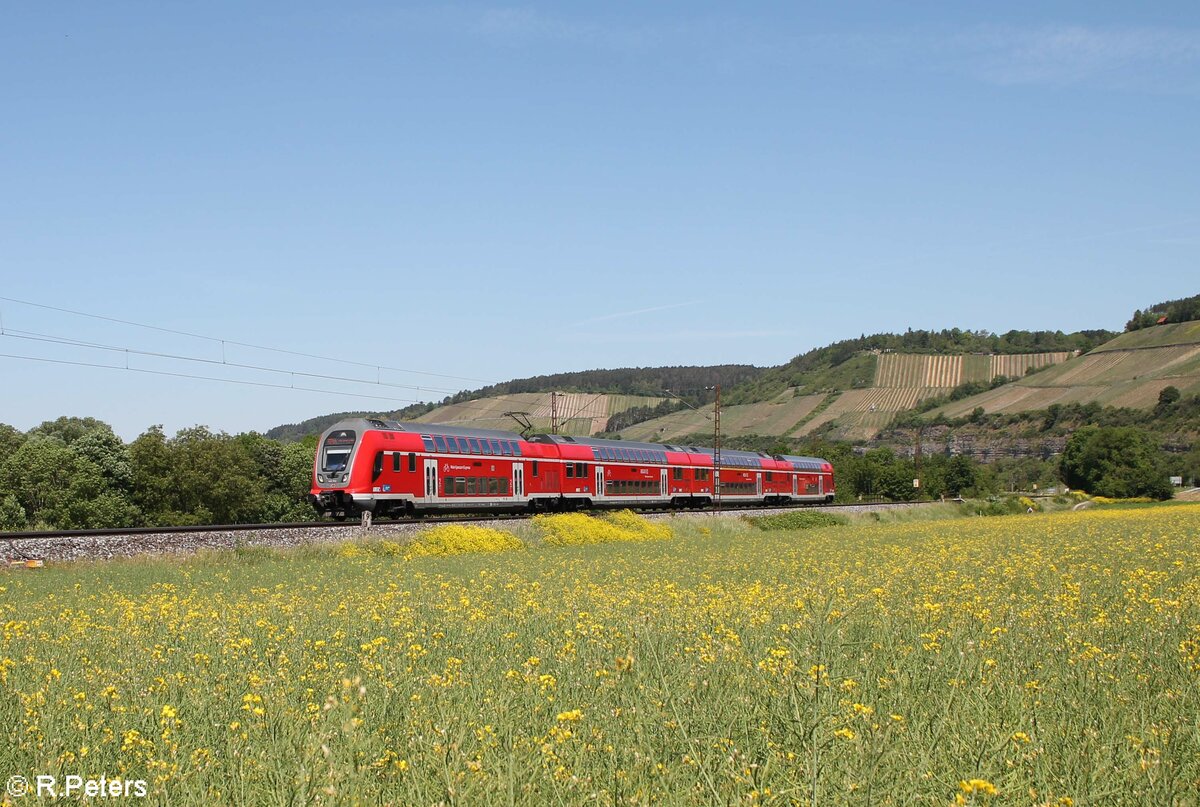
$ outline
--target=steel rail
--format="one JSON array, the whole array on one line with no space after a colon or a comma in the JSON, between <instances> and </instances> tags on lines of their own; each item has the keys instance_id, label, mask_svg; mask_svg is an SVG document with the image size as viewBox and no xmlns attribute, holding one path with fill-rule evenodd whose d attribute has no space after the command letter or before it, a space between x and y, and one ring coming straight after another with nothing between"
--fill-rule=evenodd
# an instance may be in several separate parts
<instances>
[{"instance_id":1,"label":"steel rail","mask_svg":"<svg viewBox=\"0 0 1200 807\"><path fill-rule=\"evenodd\" d=\"M0 541L40 540L74 538L112 537L146 535L268 531L290 529L338 528L359 529L361 525L356 521L325 520L325 521L256 524L201 525L34 531L0 532ZM542 513L501 513L479 514L469 513L373 520L372 527L434 524L443 523L464 523L505 520L523 520ZM817 508L832 509L853 507L862 508L908 506L935 503L934 502L886 502L780 505L745 504L726 511L731 515L750 510L777 512ZM711 515L713 511L703 508L643 508L636 511L645 514ZM617 508L603 507L582 511L556 511L561 512L598 512Z\"/></svg>"}]
</instances>

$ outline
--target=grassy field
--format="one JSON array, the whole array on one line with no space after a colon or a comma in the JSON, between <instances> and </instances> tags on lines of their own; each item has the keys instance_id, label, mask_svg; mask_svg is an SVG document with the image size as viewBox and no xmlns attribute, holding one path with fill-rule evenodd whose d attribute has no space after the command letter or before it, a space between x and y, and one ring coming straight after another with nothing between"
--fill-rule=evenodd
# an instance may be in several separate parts
<instances>
[{"instance_id":1,"label":"grassy field","mask_svg":"<svg viewBox=\"0 0 1200 807\"><path fill-rule=\"evenodd\" d=\"M85 774L147 779L154 800L176 804L1022 804L1195 804L1200 793L1200 546L1200 504L1055 514L863 524L805 516L784 531L692 515L659 527L620 513L603 521L577 515L544 518L513 533L441 527L408 545L377 541L326 549L66 566L0 576L0 756L5 774Z\"/></svg>"}]
</instances>

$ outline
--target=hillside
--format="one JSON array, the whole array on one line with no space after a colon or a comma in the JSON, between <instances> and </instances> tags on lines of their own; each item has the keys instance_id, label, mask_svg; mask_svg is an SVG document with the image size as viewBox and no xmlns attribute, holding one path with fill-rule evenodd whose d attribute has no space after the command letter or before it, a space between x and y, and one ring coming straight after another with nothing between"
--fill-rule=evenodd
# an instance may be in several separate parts
<instances>
[{"instance_id":1,"label":"hillside","mask_svg":"<svg viewBox=\"0 0 1200 807\"><path fill-rule=\"evenodd\" d=\"M603 394L597 403L587 404L573 399L569 402L560 401L560 410L576 421L565 434L586 434L581 428L605 428L609 417L632 408L660 401L664 390L698 393L697 400L702 402L707 398L704 389L719 383L730 388L750 382L766 370L752 365L719 365L715 366L679 366L603 369L529 377L455 394L438 403L418 403L399 410L370 412L350 411L317 416L294 424L279 425L268 430L265 436L286 442L297 441L319 433L340 420L352 417L375 417L398 420L421 420L425 422L452 422L484 428L519 429L514 420L503 416L504 411L529 411L544 406L546 413L534 415L541 429L550 430L549 392ZM469 402L481 402L477 407L454 408ZM540 397L519 397L531 393L544 394ZM432 411L437 415L423 417ZM583 420L594 421L586 426Z\"/></svg>"},{"instance_id":2,"label":"hillside","mask_svg":"<svg viewBox=\"0 0 1200 807\"><path fill-rule=\"evenodd\" d=\"M1200 321L1162 325L1128 332L1071 361L1003 386L947 404L934 410L933 414L950 418L963 417L979 407L989 414L1006 413L1045 409L1055 404L1096 402L1104 406L1147 408L1154 406L1162 389L1172 385L1185 395L1200 392Z\"/></svg>"},{"instance_id":3,"label":"hillside","mask_svg":"<svg viewBox=\"0 0 1200 807\"><path fill-rule=\"evenodd\" d=\"M1071 351L997 355L940 355L887 352L862 354L842 363L839 367L853 366L853 372L843 374L845 379L855 379L854 388L826 389L806 395L803 387L790 388L764 402L728 405L722 409L722 433L732 437L750 435L802 437L817 433L832 439L861 441L870 439L891 423L897 413L908 410L925 400L948 396L956 387L969 382L985 385L1065 362L1074 355ZM712 432L711 410L677 412L620 430L622 438L668 441ZM828 382L835 373L828 370L821 373L808 372L807 377ZM861 380L870 371L866 384Z\"/></svg>"},{"instance_id":4,"label":"hillside","mask_svg":"<svg viewBox=\"0 0 1200 807\"><path fill-rule=\"evenodd\" d=\"M420 404L395 412L376 413L383 417L517 430L521 426L504 412L524 412L535 430L551 430L550 392L559 392L560 431L572 435L604 433L609 429L631 439L670 440L711 431L712 386L719 383L724 390L723 431L730 435L804 436L815 432L836 439L868 440L900 413L931 399L943 397L966 382L987 384L1002 376L1012 377L1061 362L1077 351L1085 351L1115 335L1107 331L1010 331L1002 335L958 329L933 331L910 330L902 334L875 334L838 342L803 353L780 367L761 368L750 365L695 366L607 369L536 376L459 393L436 404ZM294 441L317 433L343 417L368 413L337 413L269 430L268 437ZM676 395L684 397L700 412L674 400Z\"/></svg>"},{"instance_id":5,"label":"hillside","mask_svg":"<svg viewBox=\"0 0 1200 807\"><path fill-rule=\"evenodd\" d=\"M522 428L513 417L505 416L505 412L524 413L520 416L531 425L534 433L551 431L553 410L556 405L559 425L558 434L586 436L605 431L610 416L634 407L654 406L667 399L661 397L575 393L559 393L552 404L550 393L525 393L484 398L442 406L416 419L421 422L463 425L472 427L518 431Z\"/></svg>"}]
</instances>

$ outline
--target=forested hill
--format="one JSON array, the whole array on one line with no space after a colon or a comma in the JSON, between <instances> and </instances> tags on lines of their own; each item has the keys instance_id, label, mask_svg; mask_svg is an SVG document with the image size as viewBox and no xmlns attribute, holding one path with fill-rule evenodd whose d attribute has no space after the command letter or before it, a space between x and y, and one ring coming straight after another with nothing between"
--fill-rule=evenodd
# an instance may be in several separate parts
<instances>
[{"instance_id":1,"label":"forested hill","mask_svg":"<svg viewBox=\"0 0 1200 807\"><path fill-rule=\"evenodd\" d=\"M266 437L286 443L297 442L310 436L319 434L335 423L346 418L367 417L389 420L411 420L437 407L437 403L417 403L399 410L377 412L351 411L328 414L307 419L298 423L281 425L270 429L265 433Z\"/></svg>"},{"instance_id":2,"label":"forested hill","mask_svg":"<svg viewBox=\"0 0 1200 807\"><path fill-rule=\"evenodd\" d=\"M801 387L808 391L847 389L870 384L875 369L871 352L895 351L901 353L953 355L974 353L1013 354L1074 351L1086 352L1116 336L1115 332L1104 330L1086 330L1077 332L1012 330L1000 335L985 331L974 331L955 328L937 331L908 329L904 334L879 333L841 341L798 355L785 365L773 368L733 390L727 398L730 404L751 403L770 399L790 387Z\"/></svg>"},{"instance_id":3,"label":"forested hill","mask_svg":"<svg viewBox=\"0 0 1200 807\"><path fill-rule=\"evenodd\" d=\"M718 384L730 389L762 375L768 369L749 365L718 365L714 366L680 366L603 369L535 376L492 385L450 397L443 403L455 403L500 395L557 391L564 392L640 395L656 397L662 396L665 389L675 392L691 392Z\"/></svg>"},{"instance_id":4,"label":"forested hill","mask_svg":"<svg viewBox=\"0 0 1200 807\"><path fill-rule=\"evenodd\" d=\"M437 403L417 404L398 410L383 412L344 412L314 417L298 423L278 426L266 431L267 437L285 442L296 441L321 432L341 419L353 417L379 417L392 420L411 420L440 406L510 394L551 392L603 393L662 397L665 390L705 399L705 389L719 383L727 389L745 383L768 370L750 365L720 365L716 366L681 366L603 369L545 375L513 380L450 396Z\"/></svg>"}]
</instances>

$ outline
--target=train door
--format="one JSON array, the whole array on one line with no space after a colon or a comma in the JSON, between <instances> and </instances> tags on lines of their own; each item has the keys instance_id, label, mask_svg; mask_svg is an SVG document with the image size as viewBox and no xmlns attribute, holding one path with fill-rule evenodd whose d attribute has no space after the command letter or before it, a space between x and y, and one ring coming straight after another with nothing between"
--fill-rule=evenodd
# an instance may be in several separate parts
<instances>
[{"instance_id":1,"label":"train door","mask_svg":"<svg viewBox=\"0 0 1200 807\"><path fill-rule=\"evenodd\" d=\"M660 471L660 496L667 497L669 492L668 479L668 469L662 468Z\"/></svg>"},{"instance_id":2,"label":"train door","mask_svg":"<svg viewBox=\"0 0 1200 807\"><path fill-rule=\"evenodd\" d=\"M817 489L818 495L823 496L823 490L824 474L817 474Z\"/></svg>"},{"instance_id":3,"label":"train door","mask_svg":"<svg viewBox=\"0 0 1200 807\"><path fill-rule=\"evenodd\" d=\"M597 465L595 468L595 499L605 495L604 475L604 467Z\"/></svg>"},{"instance_id":4,"label":"train door","mask_svg":"<svg viewBox=\"0 0 1200 807\"><path fill-rule=\"evenodd\" d=\"M423 500L427 503L432 503L437 501L438 491L438 461L435 459L424 459L424 495Z\"/></svg>"},{"instance_id":5,"label":"train door","mask_svg":"<svg viewBox=\"0 0 1200 807\"><path fill-rule=\"evenodd\" d=\"M756 495L761 497L763 493L763 474L759 472L755 474L756 480Z\"/></svg>"},{"instance_id":6,"label":"train door","mask_svg":"<svg viewBox=\"0 0 1200 807\"><path fill-rule=\"evenodd\" d=\"M514 462L512 466L513 471L512 488L513 497L520 498L524 497L524 465L520 462Z\"/></svg>"},{"instance_id":7,"label":"train door","mask_svg":"<svg viewBox=\"0 0 1200 807\"><path fill-rule=\"evenodd\" d=\"M793 496L798 495L799 491L799 482L798 484L799 475L795 473L791 473L792 487L792 492Z\"/></svg>"}]
</instances>

